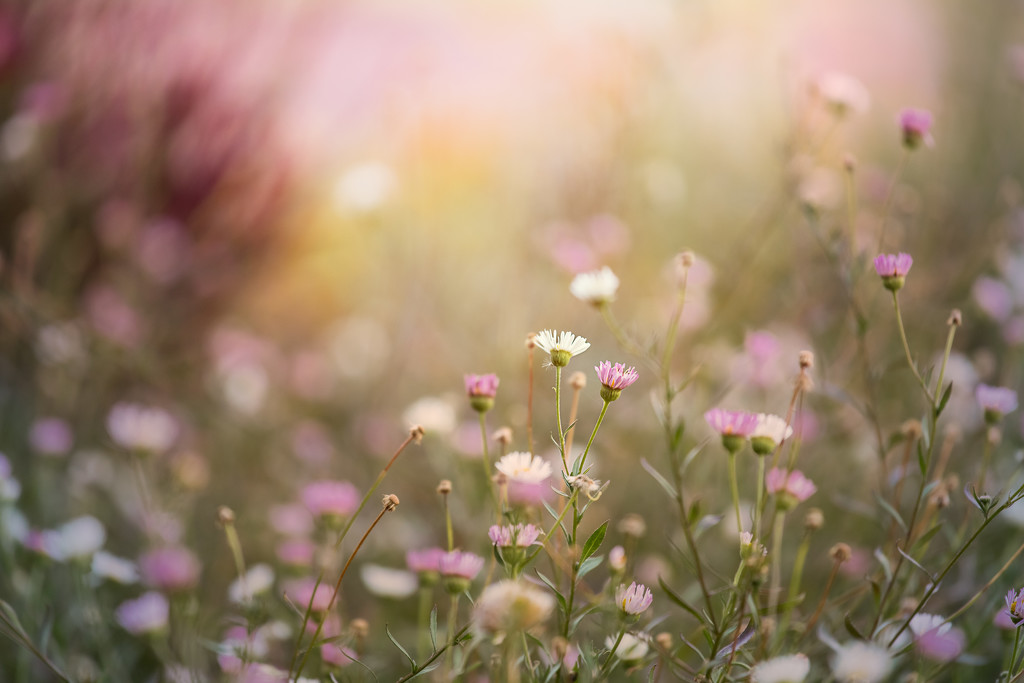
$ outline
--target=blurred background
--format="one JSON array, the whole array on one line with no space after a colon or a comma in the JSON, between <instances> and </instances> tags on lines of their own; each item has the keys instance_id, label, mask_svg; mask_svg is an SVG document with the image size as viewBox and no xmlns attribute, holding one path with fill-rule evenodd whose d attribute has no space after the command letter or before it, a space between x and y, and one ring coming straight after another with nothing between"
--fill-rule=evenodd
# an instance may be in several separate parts
<instances>
[{"instance_id":1,"label":"blurred background","mask_svg":"<svg viewBox=\"0 0 1024 683\"><path fill-rule=\"evenodd\" d=\"M103 520L111 553L135 557L155 514L202 559L204 599L221 602L234 567L214 518L218 504L234 507L248 558L274 563L276 539L266 533L268 505L292 502L303 485L319 478L347 479L365 488L414 422L427 428L427 438L387 483L404 505L367 559L401 568L405 549L442 541L434 484L444 476L470 489L479 466L479 428L461 393L463 373L497 372L503 381L489 427L511 426L514 449L525 449L528 331L569 328L593 343L577 370L607 359L639 364L618 347L597 313L568 294L572 275L608 264L622 279L615 315L644 344L661 336L676 297L675 253L695 250L675 370L680 377L698 368L695 383L677 403L692 445L710 435L699 416L713 404L785 414L800 348L817 352L817 390L801 417L808 474L826 491L837 460L849 466L841 490L817 502L851 543L874 532L839 514L878 481L873 428L847 399L865 396L845 290L831 257L840 252L873 258L887 211L884 250L912 252L916 264L902 295L913 348L922 360L941 353L949 309L963 308L965 323L950 370L960 428L969 435L980 419L971 399L977 380L1020 388L1024 317L1024 128L1024 3L906 0L630 0L480 2L276 0L6 0L0 9L0 444L22 486L12 538L88 513ZM604 518L637 511L648 519L648 582L674 562L654 551L673 530L658 528L659 502L636 462L662 458L657 421L646 396L658 382L645 376L612 409L596 454L600 478L611 479ZM866 342L879 371L879 405L885 437L914 415L905 367L894 331L887 297L872 274L852 283L871 323ZM129 461L110 437L108 414L124 403L156 407L173 419L171 446L144 463L155 501L144 515ZM904 153L896 119L905 106L933 112L935 146ZM537 431L541 451L553 426L550 372L536 366ZM722 490L701 492L713 512L727 509L723 463L709 456L693 469ZM400 607L356 590L349 597L352 612L372 619ZM461 501L468 546L482 539L471 517L478 491ZM580 404L581 429L589 429L600 407L595 391ZM0 580L5 600L27 589L14 572Z\"/></svg>"}]
</instances>

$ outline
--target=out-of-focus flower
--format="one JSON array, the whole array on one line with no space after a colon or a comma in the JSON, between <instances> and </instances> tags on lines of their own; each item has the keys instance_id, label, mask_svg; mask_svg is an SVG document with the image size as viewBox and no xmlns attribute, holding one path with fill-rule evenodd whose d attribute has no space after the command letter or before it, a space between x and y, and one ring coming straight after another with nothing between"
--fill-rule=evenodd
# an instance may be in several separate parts
<instances>
[{"instance_id":1,"label":"out-of-focus flower","mask_svg":"<svg viewBox=\"0 0 1024 683\"><path fill-rule=\"evenodd\" d=\"M197 585L200 574L200 566L198 558L189 550L181 546L158 548L145 553L139 560L139 566L144 580L147 585L167 591L180 591L190 589Z\"/></svg>"},{"instance_id":2,"label":"out-of-focus flower","mask_svg":"<svg viewBox=\"0 0 1024 683\"><path fill-rule=\"evenodd\" d=\"M416 572L421 574L428 573L436 575L440 574L441 569L440 565L441 559L446 553L443 549L434 547L420 550L411 550L406 552L406 563L410 571Z\"/></svg>"},{"instance_id":3,"label":"out-of-focus flower","mask_svg":"<svg viewBox=\"0 0 1024 683\"><path fill-rule=\"evenodd\" d=\"M778 444L792 435L794 429L787 424L785 419L772 414L759 413L757 417L757 423L750 436L752 449L759 455L767 455L774 451Z\"/></svg>"},{"instance_id":4,"label":"out-of-focus flower","mask_svg":"<svg viewBox=\"0 0 1024 683\"><path fill-rule=\"evenodd\" d=\"M816 492L816 487L811 480L806 477L798 469L790 472L782 468L772 468L766 476L765 482L767 491L771 494L778 496L776 503L781 510L787 510L804 501Z\"/></svg>"},{"instance_id":5,"label":"out-of-focus flower","mask_svg":"<svg viewBox=\"0 0 1024 683\"><path fill-rule=\"evenodd\" d=\"M56 546L53 550L59 555L59 559L72 560L83 558L89 559L96 552L102 548L106 540L106 530L102 523L92 515L85 515L67 522L56 531Z\"/></svg>"},{"instance_id":6,"label":"out-of-focus flower","mask_svg":"<svg viewBox=\"0 0 1024 683\"><path fill-rule=\"evenodd\" d=\"M70 427L66 421L59 418L50 417L37 420L33 423L29 433L29 442L34 450L42 455L57 456L65 455L71 450L73 443L73 435Z\"/></svg>"},{"instance_id":7,"label":"out-of-focus flower","mask_svg":"<svg viewBox=\"0 0 1024 683\"><path fill-rule=\"evenodd\" d=\"M740 554L742 559L747 560L754 558L763 558L767 556L767 548L756 540L751 532L744 531L739 533L740 543Z\"/></svg>"},{"instance_id":8,"label":"out-of-focus flower","mask_svg":"<svg viewBox=\"0 0 1024 683\"><path fill-rule=\"evenodd\" d=\"M302 502L314 517L322 518L328 521L337 521L353 513L359 504L360 496L358 489L348 481L318 481L310 484L303 488L301 495Z\"/></svg>"},{"instance_id":9,"label":"out-of-focus flower","mask_svg":"<svg viewBox=\"0 0 1024 683\"><path fill-rule=\"evenodd\" d=\"M1004 415L1018 409L1018 399L1016 391L1008 388L990 386L982 383L977 386L975 394L978 402L984 412L985 421L991 425L997 424Z\"/></svg>"},{"instance_id":10,"label":"out-of-focus flower","mask_svg":"<svg viewBox=\"0 0 1024 683\"><path fill-rule=\"evenodd\" d=\"M892 291L897 291L905 285L905 278L913 264L913 258L908 254L901 252L897 254L878 254L873 262L877 273L882 279L884 287Z\"/></svg>"},{"instance_id":11,"label":"out-of-focus flower","mask_svg":"<svg viewBox=\"0 0 1024 683\"><path fill-rule=\"evenodd\" d=\"M129 632L137 635L160 632L167 627L169 618L169 604L167 598L158 592L152 591L144 594L138 598L121 603L115 611L115 617L119 624Z\"/></svg>"},{"instance_id":12,"label":"out-of-focus flower","mask_svg":"<svg viewBox=\"0 0 1024 683\"><path fill-rule=\"evenodd\" d=\"M552 330L545 329L538 333L533 340L535 346L550 355L550 364L560 368L567 365L571 358L584 352L591 346L585 338L577 336L571 332L565 331L558 333Z\"/></svg>"},{"instance_id":13,"label":"out-of-focus flower","mask_svg":"<svg viewBox=\"0 0 1024 683\"><path fill-rule=\"evenodd\" d=\"M715 408L704 413L704 418L711 427L721 435L723 446L731 453L737 453L758 425L757 415L740 411L728 411L719 408Z\"/></svg>"},{"instance_id":14,"label":"out-of-focus flower","mask_svg":"<svg viewBox=\"0 0 1024 683\"><path fill-rule=\"evenodd\" d=\"M495 465L496 469L512 481L530 484L537 484L546 481L550 476L552 469L550 464L542 458L529 453L516 451L505 455Z\"/></svg>"},{"instance_id":15,"label":"out-of-focus flower","mask_svg":"<svg viewBox=\"0 0 1024 683\"><path fill-rule=\"evenodd\" d=\"M276 554L279 560L286 565L293 567L307 567L312 564L315 554L316 547L314 543L308 539L297 538L293 539L288 539L280 543L276 548Z\"/></svg>"},{"instance_id":16,"label":"out-of-focus flower","mask_svg":"<svg viewBox=\"0 0 1024 683\"><path fill-rule=\"evenodd\" d=\"M1014 306L1013 294L1009 287L1004 282L990 277L982 276L977 279L972 288L972 294L977 304L983 311L996 320L1003 322L1012 314Z\"/></svg>"},{"instance_id":17,"label":"out-of-focus flower","mask_svg":"<svg viewBox=\"0 0 1024 683\"><path fill-rule=\"evenodd\" d=\"M324 582L318 586L313 578L306 577L301 579L293 580L284 584L283 591L288 599L301 609L310 604L312 613L320 613L327 611L331 604L333 595L333 587Z\"/></svg>"},{"instance_id":18,"label":"out-of-focus flower","mask_svg":"<svg viewBox=\"0 0 1024 683\"><path fill-rule=\"evenodd\" d=\"M615 642L615 638L611 636L607 637L605 641L605 645L610 651L613 646L615 647L614 654L617 658L625 662L634 662L643 659L649 651L649 645L645 639L629 633L625 633L616 647Z\"/></svg>"},{"instance_id":19,"label":"out-of-focus flower","mask_svg":"<svg viewBox=\"0 0 1024 683\"><path fill-rule=\"evenodd\" d=\"M409 571L381 566L374 564L364 564L360 569L360 576L368 591L375 596L396 599L401 599L409 596L416 592L419 582L416 574Z\"/></svg>"},{"instance_id":20,"label":"out-of-focus flower","mask_svg":"<svg viewBox=\"0 0 1024 683\"><path fill-rule=\"evenodd\" d=\"M126 449L141 452L159 454L169 450L179 435L179 424L166 410L129 403L118 403L112 408L107 417L107 430L113 440L120 446Z\"/></svg>"},{"instance_id":21,"label":"out-of-focus flower","mask_svg":"<svg viewBox=\"0 0 1024 683\"><path fill-rule=\"evenodd\" d=\"M355 165L347 169L337 181L334 187L333 197L338 209L346 212L365 213L379 208L391 198L397 188L397 178L392 168L381 161L371 161Z\"/></svg>"},{"instance_id":22,"label":"out-of-focus flower","mask_svg":"<svg viewBox=\"0 0 1024 683\"><path fill-rule=\"evenodd\" d=\"M614 546L609 552L608 560L611 570L615 572L621 572L625 570L627 562L625 551L622 546Z\"/></svg>"},{"instance_id":23,"label":"out-of-focus flower","mask_svg":"<svg viewBox=\"0 0 1024 683\"><path fill-rule=\"evenodd\" d=\"M815 166L800 175L796 191L796 195L805 209L816 213L820 213L836 207L842 198L843 194L843 183L839 175L831 169L825 167Z\"/></svg>"},{"instance_id":24,"label":"out-of-focus flower","mask_svg":"<svg viewBox=\"0 0 1024 683\"><path fill-rule=\"evenodd\" d=\"M246 572L244 578L237 578L229 585L228 596L232 603L240 604L250 601L253 597L265 593L271 589L275 580L275 574L273 568L266 564L260 563L252 566Z\"/></svg>"},{"instance_id":25,"label":"out-of-focus flower","mask_svg":"<svg viewBox=\"0 0 1024 683\"><path fill-rule=\"evenodd\" d=\"M934 145L934 140L930 132L933 122L932 114L928 110L908 108L900 112L899 123L904 146L909 149L915 149L923 144L930 147Z\"/></svg>"},{"instance_id":26,"label":"out-of-focus flower","mask_svg":"<svg viewBox=\"0 0 1024 683\"><path fill-rule=\"evenodd\" d=\"M330 667L339 668L347 666L358 659L357 653L346 646L342 646L332 643L324 644L320 649L321 657L324 663Z\"/></svg>"},{"instance_id":27,"label":"out-of-focus flower","mask_svg":"<svg viewBox=\"0 0 1024 683\"><path fill-rule=\"evenodd\" d=\"M879 683L887 676L892 666L891 658L884 648L875 644L861 641L856 641L839 647L832 661L833 676L841 683Z\"/></svg>"},{"instance_id":28,"label":"out-of-focus flower","mask_svg":"<svg viewBox=\"0 0 1024 683\"><path fill-rule=\"evenodd\" d=\"M536 542L541 532L539 528L532 524L525 524L521 524L503 526L493 525L489 528L488 535L494 545L501 547L528 547Z\"/></svg>"},{"instance_id":29,"label":"out-of-focus flower","mask_svg":"<svg viewBox=\"0 0 1024 683\"><path fill-rule=\"evenodd\" d=\"M277 532L285 536L301 537L310 533L313 529L312 518L306 506L296 503L291 504L282 504L271 506L269 513L270 526Z\"/></svg>"},{"instance_id":30,"label":"out-of-focus flower","mask_svg":"<svg viewBox=\"0 0 1024 683\"><path fill-rule=\"evenodd\" d=\"M850 113L855 114L865 113L870 105L870 96L867 90L861 82L846 74L834 72L823 75L817 82L817 88L823 100L836 116L844 116Z\"/></svg>"},{"instance_id":31,"label":"out-of-focus flower","mask_svg":"<svg viewBox=\"0 0 1024 683\"><path fill-rule=\"evenodd\" d=\"M403 414L404 421L410 425L421 425L427 433L449 434L455 429L457 422L455 409L447 399L434 397L424 397L416 401L407 408Z\"/></svg>"},{"instance_id":32,"label":"out-of-focus flower","mask_svg":"<svg viewBox=\"0 0 1024 683\"><path fill-rule=\"evenodd\" d=\"M609 267L605 266L598 271L577 274L570 285L570 291L577 299L595 306L599 306L613 301L620 283L618 278Z\"/></svg>"},{"instance_id":33,"label":"out-of-focus flower","mask_svg":"<svg viewBox=\"0 0 1024 683\"><path fill-rule=\"evenodd\" d=\"M511 580L503 580L488 586L477 599L473 611L473 622L481 632L490 635L496 635L527 630L542 623L548 619L553 610L555 601L550 594L528 583Z\"/></svg>"},{"instance_id":34,"label":"out-of-focus flower","mask_svg":"<svg viewBox=\"0 0 1024 683\"><path fill-rule=\"evenodd\" d=\"M653 601L653 595L651 590L642 584L633 582L627 587L624 585L620 585L616 592L616 604L626 615L638 615L647 610L651 605Z\"/></svg>"},{"instance_id":35,"label":"out-of-focus flower","mask_svg":"<svg viewBox=\"0 0 1024 683\"><path fill-rule=\"evenodd\" d=\"M108 579L123 584L133 584L139 582L139 571L137 565L130 560L118 557L104 551L100 550L92 555L91 571L94 576L104 579Z\"/></svg>"},{"instance_id":36,"label":"out-of-focus flower","mask_svg":"<svg viewBox=\"0 0 1024 683\"><path fill-rule=\"evenodd\" d=\"M810 664L808 658L801 653L791 655L781 656L760 662L751 669L750 678L751 683L802 683L810 671Z\"/></svg>"},{"instance_id":37,"label":"out-of-focus flower","mask_svg":"<svg viewBox=\"0 0 1024 683\"><path fill-rule=\"evenodd\" d=\"M602 385L601 398L609 402L617 399L623 389L627 388L636 382L640 376L634 367L626 368L625 364L617 363L612 365L610 361L602 361L594 368Z\"/></svg>"},{"instance_id":38,"label":"out-of-focus flower","mask_svg":"<svg viewBox=\"0 0 1024 683\"><path fill-rule=\"evenodd\" d=\"M465 389L472 408L478 412L486 412L492 408L499 383L499 378L494 374L477 375L468 373L464 378Z\"/></svg>"},{"instance_id":39,"label":"out-of-focus flower","mask_svg":"<svg viewBox=\"0 0 1024 683\"><path fill-rule=\"evenodd\" d=\"M469 587L471 582L484 566L484 559L473 553L461 551L451 551L443 554L440 558L439 563L440 573L444 580L444 588L453 595L465 592Z\"/></svg>"},{"instance_id":40,"label":"out-of-focus flower","mask_svg":"<svg viewBox=\"0 0 1024 683\"><path fill-rule=\"evenodd\" d=\"M910 621L909 626L914 638L915 647L919 653L928 658L942 662L950 661L957 658L963 651L965 640L963 632L959 629L955 628L942 617L934 614L921 613L914 616Z\"/></svg>"}]
</instances>

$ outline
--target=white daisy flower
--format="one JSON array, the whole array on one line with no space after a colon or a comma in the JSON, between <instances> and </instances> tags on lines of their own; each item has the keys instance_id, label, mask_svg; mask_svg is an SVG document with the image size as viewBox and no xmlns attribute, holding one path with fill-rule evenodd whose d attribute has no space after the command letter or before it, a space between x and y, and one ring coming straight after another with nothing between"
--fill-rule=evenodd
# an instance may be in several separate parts
<instances>
[{"instance_id":1,"label":"white daisy flower","mask_svg":"<svg viewBox=\"0 0 1024 683\"><path fill-rule=\"evenodd\" d=\"M570 285L570 292L581 301L597 306L614 300L620 282L618 278L609 267L605 266L601 270L577 274Z\"/></svg>"},{"instance_id":2,"label":"white daisy flower","mask_svg":"<svg viewBox=\"0 0 1024 683\"><path fill-rule=\"evenodd\" d=\"M752 668L750 678L751 683L802 683L809 673L810 665L808 658L801 653L793 655L781 656L761 662Z\"/></svg>"},{"instance_id":3,"label":"white daisy flower","mask_svg":"<svg viewBox=\"0 0 1024 683\"><path fill-rule=\"evenodd\" d=\"M522 483L533 484L539 483L548 479L552 470L551 465L540 457L527 452L511 452L501 458L496 464L496 469L503 474L510 480Z\"/></svg>"},{"instance_id":4,"label":"white daisy flower","mask_svg":"<svg viewBox=\"0 0 1024 683\"><path fill-rule=\"evenodd\" d=\"M876 644L857 641L841 646L837 651L832 663L833 673L839 683L877 683L883 680L888 674L892 665L891 658L884 648Z\"/></svg>"},{"instance_id":5,"label":"white daisy flower","mask_svg":"<svg viewBox=\"0 0 1024 683\"><path fill-rule=\"evenodd\" d=\"M552 330L543 330L534 337L534 344L542 350L550 354L551 364L560 367L566 366L571 358L582 353L591 346L584 337L579 337L568 331L557 333Z\"/></svg>"},{"instance_id":6,"label":"white daisy flower","mask_svg":"<svg viewBox=\"0 0 1024 683\"><path fill-rule=\"evenodd\" d=\"M625 662L637 661L643 658L649 650L648 642L630 633L625 633L619 643L615 648L614 653L617 657ZM615 638L610 636L606 638L605 645L610 650L615 644Z\"/></svg>"},{"instance_id":7,"label":"white daisy flower","mask_svg":"<svg viewBox=\"0 0 1024 683\"><path fill-rule=\"evenodd\" d=\"M754 451L760 455L765 455L774 451L778 444L792 435L793 431L792 427L786 424L786 420L776 415L761 413L756 415L756 426L750 436L751 444Z\"/></svg>"}]
</instances>

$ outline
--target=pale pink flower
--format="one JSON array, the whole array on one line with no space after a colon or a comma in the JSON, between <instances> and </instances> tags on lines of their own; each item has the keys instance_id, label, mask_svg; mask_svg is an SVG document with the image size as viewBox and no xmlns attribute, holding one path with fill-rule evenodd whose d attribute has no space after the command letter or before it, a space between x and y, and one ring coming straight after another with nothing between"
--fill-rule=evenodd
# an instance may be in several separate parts
<instances>
[{"instance_id":1,"label":"pale pink flower","mask_svg":"<svg viewBox=\"0 0 1024 683\"><path fill-rule=\"evenodd\" d=\"M757 415L740 411L729 411L716 408L706 412L704 416L709 425L722 436L739 436L745 438L750 436L757 427Z\"/></svg>"},{"instance_id":2,"label":"pale pink flower","mask_svg":"<svg viewBox=\"0 0 1024 683\"><path fill-rule=\"evenodd\" d=\"M482 570L484 563L484 558L469 552L459 551L451 551L443 554L440 558L439 565L441 574L446 577L454 577L472 580Z\"/></svg>"},{"instance_id":3,"label":"pale pink flower","mask_svg":"<svg viewBox=\"0 0 1024 683\"><path fill-rule=\"evenodd\" d=\"M125 601L119 605L115 611L115 617L119 624L129 632L137 635L158 632L167 627L169 618L169 604L167 598L160 593L152 591L144 594L137 599Z\"/></svg>"},{"instance_id":4,"label":"pale pink flower","mask_svg":"<svg viewBox=\"0 0 1024 683\"><path fill-rule=\"evenodd\" d=\"M934 140L930 132L933 122L932 114L927 110L907 108L900 113L899 122L904 144L907 148L914 149L923 144L930 147L934 145Z\"/></svg>"},{"instance_id":5,"label":"pale pink flower","mask_svg":"<svg viewBox=\"0 0 1024 683\"><path fill-rule=\"evenodd\" d=\"M642 584L633 582L627 587L623 585L618 588L616 592L616 603L625 614L632 615L636 615L640 614L649 608L653 601L653 595L651 590Z\"/></svg>"},{"instance_id":6,"label":"pale pink flower","mask_svg":"<svg viewBox=\"0 0 1024 683\"><path fill-rule=\"evenodd\" d=\"M282 563L294 567L306 567L311 566L314 558L316 547L314 543L307 539L296 538L283 541L276 547L276 555Z\"/></svg>"},{"instance_id":7,"label":"pale pink flower","mask_svg":"<svg viewBox=\"0 0 1024 683\"><path fill-rule=\"evenodd\" d=\"M501 547L509 547L513 546L522 547L528 547L536 542L541 532L540 529L532 524L517 524L504 526L492 525L489 530L488 535L494 545Z\"/></svg>"},{"instance_id":8,"label":"pale pink flower","mask_svg":"<svg viewBox=\"0 0 1024 683\"><path fill-rule=\"evenodd\" d=\"M443 549L435 547L418 550L411 550L406 553L406 560L408 569L418 573L431 572L436 573L440 573L441 569L441 558L447 553Z\"/></svg>"},{"instance_id":9,"label":"pale pink flower","mask_svg":"<svg viewBox=\"0 0 1024 683\"><path fill-rule=\"evenodd\" d=\"M331 667L339 668L347 666L359 657L354 651L347 647L330 643L322 646L320 650L322 659L324 663Z\"/></svg>"},{"instance_id":10,"label":"pale pink flower","mask_svg":"<svg viewBox=\"0 0 1024 683\"><path fill-rule=\"evenodd\" d=\"M284 592L289 600L301 608L310 605L313 612L324 612L328 610L331 604L333 595L333 587L324 582L317 586L315 580L308 577L287 582L284 586Z\"/></svg>"},{"instance_id":11,"label":"pale pink flower","mask_svg":"<svg viewBox=\"0 0 1024 683\"><path fill-rule=\"evenodd\" d=\"M29 441L35 451L44 455L59 456L67 454L73 446L73 434L70 427L66 421L59 418L50 417L37 420L32 424L29 435Z\"/></svg>"},{"instance_id":12,"label":"pale pink flower","mask_svg":"<svg viewBox=\"0 0 1024 683\"><path fill-rule=\"evenodd\" d=\"M199 580L200 572L200 563L194 554L186 548L178 546L157 548L146 553L139 559L139 567L145 583L156 588L167 591L178 591L190 589L196 586Z\"/></svg>"},{"instance_id":13,"label":"pale pink flower","mask_svg":"<svg viewBox=\"0 0 1024 683\"><path fill-rule=\"evenodd\" d=\"M619 391L630 386L637 381L639 377L638 373L634 367L626 368L625 364L616 363L613 366L610 361L602 361L595 369L598 375L599 380L604 387L610 390Z\"/></svg>"},{"instance_id":14,"label":"pale pink flower","mask_svg":"<svg viewBox=\"0 0 1024 683\"><path fill-rule=\"evenodd\" d=\"M905 277L909 272L913 264L913 258L908 254L901 252L897 254L878 254L873 262L878 275L883 278L892 277Z\"/></svg>"},{"instance_id":15,"label":"pale pink flower","mask_svg":"<svg viewBox=\"0 0 1024 683\"><path fill-rule=\"evenodd\" d=\"M499 378L494 374L486 374L482 375L468 374L464 376L465 391L470 398L479 397L489 398L494 399L499 383Z\"/></svg>"},{"instance_id":16,"label":"pale pink flower","mask_svg":"<svg viewBox=\"0 0 1024 683\"><path fill-rule=\"evenodd\" d=\"M767 473L765 482L767 490L771 494L777 495L779 499L777 503L782 509L788 509L810 497L816 490L816 486L797 469L790 472L781 468L773 468Z\"/></svg>"},{"instance_id":17,"label":"pale pink flower","mask_svg":"<svg viewBox=\"0 0 1024 683\"><path fill-rule=\"evenodd\" d=\"M1018 399L1016 391L1008 388L991 386L982 383L977 386L975 394L978 402L984 411L986 420L991 423L995 423L1004 415L1017 409L1018 405Z\"/></svg>"},{"instance_id":18,"label":"pale pink flower","mask_svg":"<svg viewBox=\"0 0 1024 683\"><path fill-rule=\"evenodd\" d=\"M360 501L359 491L351 483L344 481L321 481L309 484L302 490L301 497L304 504L314 517L327 516L345 517L354 512Z\"/></svg>"}]
</instances>

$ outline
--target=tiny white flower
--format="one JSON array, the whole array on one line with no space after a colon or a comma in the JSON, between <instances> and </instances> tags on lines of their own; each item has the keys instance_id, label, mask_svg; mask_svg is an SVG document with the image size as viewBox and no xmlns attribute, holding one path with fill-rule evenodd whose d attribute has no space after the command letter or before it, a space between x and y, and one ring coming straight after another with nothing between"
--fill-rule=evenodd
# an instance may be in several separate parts
<instances>
[{"instance_id":1,"label":"tiny white flower","mask_svg":"<svg viewBox=\"0 0 1024 683\"><path fill-rule=\"evenodd\" d=\"M57 531L57 542L61 559L68 560L85 557L89 557L102 548L106 540L106 532L102 522L88 514L74 519L61 526Z\"/></svg>"},{"instance_id":2,"label":"tiny white flower","mask_svg":"<svg viewBox=\"0 0 1024 683\"><path fill-rule=\"evenodd\" d=\"M419 579L415 573L400 569L390 568L373 564L366 564L361 567L360 574L363 582L369 592L376 596L381 597L399 599L411 596L419 588Z\"/></svg>"},{"instance_id":3,"label":"tiny white flower","mask_svg":"<svg viewBox=\"0 0 1024 683\"><path fill-rule=\"evenodd\" d=\"M99 550L92 557L91 571L95 576L123 584L133 584L139 582L139 571L137 566L133 561L113 555L105 551Z\"/></svg>"},{"instance_id":4,"label":"tiny white flower","mask_svg":"<svg viewBox=\"0 0 1024 683\"><path fill-rule=\"evenodd\" d=\"M540 483L548 479L552 470L551 465L540 457L527 452L512 452L502 457L495 465L496 469L503 474L510 480L530 484Z\"/></svg>"},{"instance_id":5,"label":"tiny white flower","mask_svg":"<svg viewBox=\"0 0 1024 683\"><path fill-rule=\"evenodd\" d=\"M591 346L584 337L579 337L568 331L557 333L552 330L543 330L534 337L534 343L537 347L551 355L551 364L561 367L565 366L572 357L581 354Z\"/></svg>"},{"instance_id":6,"label":"tiny white flower","mask_svg":"<svg viewBox=\"0 0 1024 683\"><path fill-rule=\"evenodd\" d=\"M247 570L244 579L236 578L230 585L228 589L229 598L233 603L240 604L248 601L254 596L262 594L272 588L275 578L274 570L269 565L261 563L254 565Z\"/></svg>"},{"instance_id":7,"label":"tiny white flower","mask_svg":"<svg viewBox=\"0 0 1024 683\"><path fill-rule=\"evenodd\" d=\"M798 653L793 655L781 656L758 663L751 671L750 678L751 683L802 683L809 673L810 665L808 658L802 654Z\"/></svg>"},{"instance_id":8,"label":"tiny white flower","mask_svg":"<svg viewBox=\"0 0 1024 683\"><path fill-rule=\"evenodd\" d=\"M763 437L769 438L776 444L790 437L793 432L793 428L787 424L785 419L773 414L759 413L757 417L756 427L752 433L750 438Z\"/></svg>"},{"instance_id":9,"label":"tiny white flower","mask_svg":"<svg viewBox=\"0 0 1024 683\"><path fill-rule=\"evenodd\" d=\"M839 683L878 683L884 679L890 671L892 664L891 658L884 648L877 644L856 641L840 647L837 651L832 663L833 673Z\"/></svg>"},{"instance_id":10,"label":"tiny white flower","mask_svg":"<svg viewBox=\"0 0 1024 683\"><path fill-rule=\"evenodd\" d=\"M570 285L570 292L581 301L595 305L607 303L614 299L619 286L619 279L609 267L605 266L600 270L577 274Z\"/></svg>"}]
</instances>

